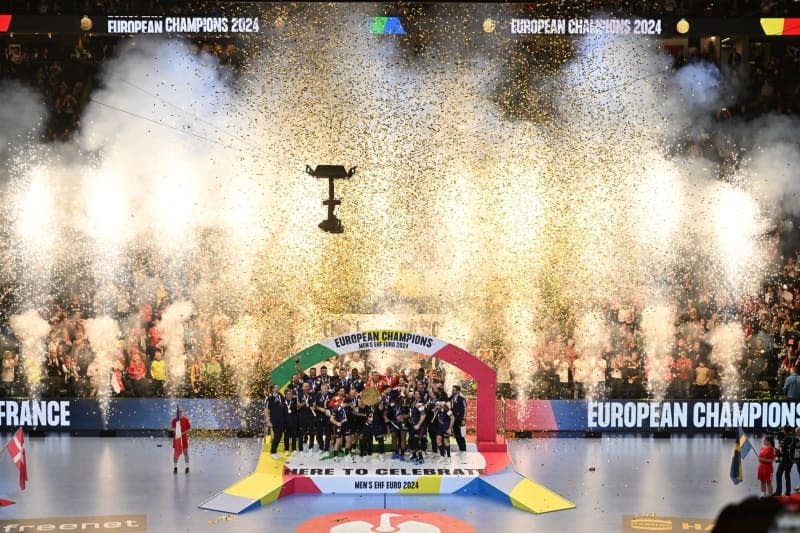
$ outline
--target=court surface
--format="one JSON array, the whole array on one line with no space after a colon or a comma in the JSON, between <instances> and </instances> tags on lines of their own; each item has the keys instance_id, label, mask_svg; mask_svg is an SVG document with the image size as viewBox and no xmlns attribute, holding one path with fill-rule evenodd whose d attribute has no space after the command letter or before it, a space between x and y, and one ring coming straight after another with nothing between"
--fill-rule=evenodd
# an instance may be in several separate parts
<instances>
[{"instance_id":1,"label":"court surface","mask_svg":"<svg viewBox=\"0 0 800 533\"><path fill-rule=\"evenodd\" d=\"M541 438L509 442L511 458L519 472L555 491L575 503L576 509L538 515L529 514L483 496L292 495L267 506L236 516L197 509L197 505L253 471L258 459L261 441L257 438L194 438L191 442L191 473L184 475L182 458L178 475L172 474L171 441L165 437L73 437L53 433L43 438L29 438L26 443L29 468L28 490L19 491L17 472L6 452L0 460L0 497L17 502L0 510L0 520L76 516L117 515L147 515L148 531L162 532L183 531L292 531L306 519L346 509L415 509L458 517L480 531L622 531L623 515L673 516L712 519L725 504L759 493L754 453L744 460L745 481L735 487L728 477L733 441L714 436L679 436L664 440L630 435L597 439L571 438ZM799 480L796 470L792 475L795 486Z\"/></svg>"}]
</instances>

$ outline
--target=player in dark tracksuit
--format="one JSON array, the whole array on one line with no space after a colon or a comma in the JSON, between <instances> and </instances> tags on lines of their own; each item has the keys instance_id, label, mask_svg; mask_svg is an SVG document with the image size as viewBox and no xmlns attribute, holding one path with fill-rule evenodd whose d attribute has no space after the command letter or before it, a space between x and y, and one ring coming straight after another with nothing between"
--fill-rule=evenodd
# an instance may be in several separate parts
<instances>
[{"instance_id":1,"label":"player in dark tracksuit","mask_svg":"<svg viewBox=\"0 0 800 533\"><path fill-rule=\"evenodd\" d=\"M346 392L349 393L351 389L355 389L359 394L363 391L365 387L365 383L359 374L357 369L353 368L351 371L351 376L348 378L346 386Z\"/></svg>"},{"instance_id":2,"label":"player in dark tracksuit","mask_svg":"<svg viewBox=\"0 0 800 533\"><path fill-rule=\"evenodd\" d=\"M344 445L343 456L349 455L352 444L352 431L350 427L349 418L352 412L349 398L343 397L342 401L335 406L331 411L331 415L330 420L334 428L335 436L334 447L332 456L338 459L338 452Z\"/></svg>"},{"instance_id":3,"label":"player in dark tracksuit","mask_svg":"<svg viewBox=\"0 0 800 533\"><path fill-rule=\"evenodd\" d=\"M453 422L454 420L452 413L445 402L437 402L434 414L433 424L436 429L436 441L441 457L451 457L450 444L450 437L452 433Z\"/></svg>"},{"instance_id":4,"label":"player in dark tracksuit","mask_svg":"<svg viewBox=\"0 0 800 533\"><path fill-rule=\"evenodd\" d=\"M311 452L316 431L315 414L312 408L315 398L314 394L309 383L305 382L297 396L298 422L298 436L300 440L300 450Z\"/></svg>"},{"instance_id":5,"label":"player in dark tracksuit","mask_svg":"<svg viewBox=\"0 0 800 533\"><path fill-rule=\"evenodd\" d=\"M410 415L408 420L409 432L409 446L412 451L412 457L411 461L416 464L424 464L424 451L426 447L426 440L428 421L426 418L426 407L422 400L422 396L419 391L415 391L412 405L410 408Z\"/></svg>"},{"instance_id":6,"label":"player in dark tracksuit","mask_svg":"<svg viewBox=\"0 0 800 533\"><path fill-rule=\"evenodd\" d=\"M408 429L405 423L408 412L408 408L403 406L403 399L393 390L386 408L387 426L392 436L392 448L393 450L392 459L405 460L406 436Z\"/></svg>"},{"instance_id":7,"label":"player in dark tracksuit","mask_svg":"<svg viewBox=\"0 0 800 533\"><path fill-rule=\"evenodd\" d=\"M273 436L270 449L273 458L278 458L277 453L277 449L281 439L284 437L286 426L286 406L284 398L280 393L278 385L273 385L272 392L268 397L266 401L265 416L265 423L268 431L271 428Z\"/></svg>"},{"instance_id":8,"label":"player in dark tracksuit","mask_svg":"<svg viewBox=\"0 0 800 533\"><path fill-rule=\"evenodd\" d=\"M373 406L365 408L366 412L366 424L363 430L360 448L360 456L364 457L372 454L372 446L373 440L377 441L378 449L379 459L383 461L385 449L384 441L387 430L385 416L385 407L383 402L379 400L379 403Z\"/></svg>"},{"instance_id":9,"label":"player in dark tracksuit","mask_svg":"<svg viewBox=\"0 0 800 533\"><path fill-rule=\"evenodd\" d=\"M461 387L455 384L452 388L452 395L450 399L451 410L454 419L452 431L458 446L460 452L466 452L466 441L462 433L462 429L465 425L465 421L467 409L467 401L461 394Z\"/></svg>"},{"instance_id":10,"label":"player in dark tracksuit","mask_svg":"<svg viewBox=\"0 0 800 533\"><path fill-rule=\"evenodd\" d=\"M437 454L438 452L438 448L436 442L436 424L434 423L435 409L435 399L429 395L427 395L426 404L426 411L425 413L427 422L427 430L430 441L432 453Z\"/></svg>"},{"instance_id":11,"label":"player in dark tracksuit","mask_svg":"<svg viewBox=\"0 0 800 533\"><path fill-rule=\"evenodd\" d=\"M286 389L285 393L286 415L286 420L284 441L285 451L290 452L294 452L298 450L299 438L299 425L297 401L294 397L294 391L291 389Z\"/></svg>"},{"instance_id":12,"label":"player in dark tracksuit","mask_svg":"<svg viewBox=\"0 0 800 533\"><path fill-rule=\"evenodd\" d=\"M323 365L320 369L320 373L317 377L314 384L314 390L319 393L323 384L327 384L330 389L331 377L327 373L327 367Z\"/></svg>"},{"instance_id":13,"label":"player in dark tracksuit","mask_svg":"<svg viewBox=\"0 0 800 533\"><path fill-rule=\"evenodd\" d=\"M315 395L313 407L315 414L315 420L316 438L318 447L321 452L329 452L332 430L330 419L330 402L333 396L328 389L328 383L324 382L320 386L320 391Z\"/></svg>"},{"instance_id":14,"label":"player in dark tracksuit","mask_svg":"<svg viewBox=\"0 0 800 533\"><path fill-rule=\"evenodd\" d=\"M351 444L353 448L359 445L364 426L366 422L366 418L358 390L352 385L347 394L349 400L348 421L351 437Z\"/></svg>"}]
</instances>

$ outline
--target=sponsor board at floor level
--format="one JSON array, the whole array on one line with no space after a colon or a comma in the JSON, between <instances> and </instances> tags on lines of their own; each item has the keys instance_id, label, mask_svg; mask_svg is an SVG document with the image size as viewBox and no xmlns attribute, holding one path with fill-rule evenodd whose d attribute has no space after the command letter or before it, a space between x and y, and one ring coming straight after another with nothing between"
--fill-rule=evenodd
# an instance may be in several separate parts
<instances>
[{"instance_id":1,"label":"sponsor board at floor level","mask_svg":"<svg viewBox=\"0 0 800 533\"><path fill-rule=\"evenodd\" d=\"M128 533L139 532L147 532L147 515L106 515L104 516L82 516L0 520L0 532L7 533L25 533L63 531L102 532Z\"/></svg>"},{"instance_id":2,"label":"sponsor board at floor level","mask_svg":"<svg viewBox=\"0 0 800 533\"><path fill-rule=\"evenodd\" d=\"M665 517L645 515L623 515L622 522L622 530L627 533L640 532L672 532L703 531L712 531L714 526L714 520L705 518L679 517Z\"/></svg>"}]
</instances>

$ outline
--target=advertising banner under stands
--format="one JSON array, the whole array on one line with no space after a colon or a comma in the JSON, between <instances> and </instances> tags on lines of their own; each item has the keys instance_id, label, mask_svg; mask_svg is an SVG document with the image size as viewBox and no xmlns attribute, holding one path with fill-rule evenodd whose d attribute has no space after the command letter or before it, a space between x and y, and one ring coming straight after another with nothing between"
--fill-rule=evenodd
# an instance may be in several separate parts
<instances>
[{"instance_id":1,"label":"advertising banner under stands","mask_svg":"<svg viewBox=\"0 0 800 533\"><path fill-rule=\"evenodd\" d=\"M498 430L514 431L633 432L714 432L741 427L746 430L776 430L783 426L800 427L800 403L788 401L750 401L672 400L660 402L628 400L587 401L583 400L499 400L497 408ZM168 429L177 405L183 406L195 430L263 431L263 399L255 399L247 404L228 399L168 399L132 398L111 400L106 407L96 399L44 400L26 399L0 400L0 431L10 431L19 427L52 431L93 431L110 430L155 431ZM467 419L470 427L474 425L475 404L471 401Z\"/></svg>"}]
</instances>

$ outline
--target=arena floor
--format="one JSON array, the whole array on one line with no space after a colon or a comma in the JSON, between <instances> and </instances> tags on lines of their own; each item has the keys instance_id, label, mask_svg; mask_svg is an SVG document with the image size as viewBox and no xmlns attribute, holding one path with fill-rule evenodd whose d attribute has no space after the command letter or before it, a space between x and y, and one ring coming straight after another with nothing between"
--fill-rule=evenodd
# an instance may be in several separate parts
<instances>
[{"instance_id":1,"label":"arena floor","mask_svg":"<svg viewBox=\"0 0 800 533\"><path fill-rule=\"evenodd\" d=\"M132 437L98 438L51 434L43 438L29 438L26 444L29 469L28 490L20 492L16 470L6 453L0 463L0 497L17 502L0 510L0 525L11 519L109 515L147 515L148 532L291 531L313 517L348 509L413 509L458 517L480 531L578 531L623 532L623 515L713 519L724 505L758 493L755 456L745 459L745 482L735 487L728 477L733 441L714 436L678 437L666 439L633 436L605 437L601 439L549 438L513 441L508 448L518 471L576 503L576 509L538 515L529 514L482 496L426 496L292 495L268 506L234 516L198 509L197 505L253 471L259 455L260 439L196 438L191 441L191 472L172 473L170 440L166 438Z\"/></svg>"}]
</instances>

